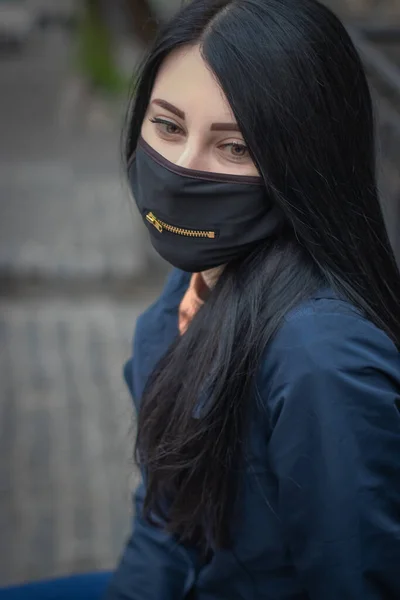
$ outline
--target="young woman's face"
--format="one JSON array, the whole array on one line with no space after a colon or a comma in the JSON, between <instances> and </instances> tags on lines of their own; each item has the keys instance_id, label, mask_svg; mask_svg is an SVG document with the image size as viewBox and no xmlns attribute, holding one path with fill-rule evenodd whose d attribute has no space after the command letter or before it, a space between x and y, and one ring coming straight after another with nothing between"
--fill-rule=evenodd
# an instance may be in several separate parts
<instances>
[{"instance_id":1,"label":"young woman's face","mask_svg":"<svg viewBox=\"0 0 400 600\"><path fill-rule=\"evenodd\" d=\"M258 176L258 171L250 156L242 135L225 96L211 72L202 58L198 46L177 49L170 54L164 62L157 76L141 132L142 136L147 143L168 160L185 168L211 172L251 176Z\"/></svg>"}]
</instances>

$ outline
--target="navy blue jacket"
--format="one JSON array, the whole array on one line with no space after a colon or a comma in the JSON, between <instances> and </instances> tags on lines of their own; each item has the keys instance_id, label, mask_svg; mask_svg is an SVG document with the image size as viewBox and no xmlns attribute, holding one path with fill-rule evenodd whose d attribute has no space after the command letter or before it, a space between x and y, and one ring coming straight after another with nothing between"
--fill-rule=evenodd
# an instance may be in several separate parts
<instances>
[{"instance_id":1,"label":"navy blue jacket","mask_svg":"<svg viewBox=\"0 0 400 600\"><path fill-rule=\"evenodd\" d=\"M239 483L237 518L232 523L234 546L229 550L216 550L209 563L203 565L195 548L184 548L169 534L148 524L141 517L144 489L141 484L135 495L135 514L133 531L114 576L107 596L108 600L182 600L194 585L197 600L351 600L400 599L400 355L388 337L344 302L325 290L291 312L267 350L258 374L257 397L249 399L253 416L248 444L249 463ZM137 407L148 377L177 334L177 310L189 282L189 274L173 271L161 296L138 320L132 358L125 367L125 376Z\"/></svg>"}]
</instances>

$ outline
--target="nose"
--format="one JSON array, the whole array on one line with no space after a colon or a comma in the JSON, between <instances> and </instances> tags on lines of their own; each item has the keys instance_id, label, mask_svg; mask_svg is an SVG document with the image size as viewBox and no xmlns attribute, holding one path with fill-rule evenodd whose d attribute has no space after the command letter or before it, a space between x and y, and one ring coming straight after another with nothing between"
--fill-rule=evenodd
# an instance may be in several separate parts
<instances>
[{"instance_id":1,"label":"nose","mask_svg":"<svg viewBox=\"0 0 400 600\"><path fill-rule=\"evenodd\" d=\"M176 162L176 165L189 169L194 170L200 170L207 171L206 158L204 154L199 145L195 143L187 143L182 150L181 154Z\"/></svg>"}]
</instances>

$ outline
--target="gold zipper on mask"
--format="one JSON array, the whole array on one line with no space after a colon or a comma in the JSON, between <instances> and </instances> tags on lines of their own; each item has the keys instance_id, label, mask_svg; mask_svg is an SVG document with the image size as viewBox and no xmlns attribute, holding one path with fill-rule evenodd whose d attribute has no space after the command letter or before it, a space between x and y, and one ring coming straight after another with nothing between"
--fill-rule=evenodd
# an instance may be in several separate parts
<instances>
[{"instance_id":1,"label":"gold zipper on mask","mask_svg":"<svg viewBox=\"0 0 400 600\"><path fill-rule=\"evenodd\" d=\"M204 238L208 238L213 239L217 236L215 231L205 231L199 230L185 229L177 227L170 225L159 219L151 212L146 214L146 218L161 234L165 230L171 233L178 235L189 237Z\"/></svg>"}]
</instances>

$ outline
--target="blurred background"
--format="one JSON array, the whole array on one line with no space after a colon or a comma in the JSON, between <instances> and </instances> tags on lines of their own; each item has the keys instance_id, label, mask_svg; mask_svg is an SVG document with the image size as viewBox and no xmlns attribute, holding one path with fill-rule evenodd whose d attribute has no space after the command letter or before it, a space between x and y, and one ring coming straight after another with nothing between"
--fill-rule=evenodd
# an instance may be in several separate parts
<instances>
[{"instance_id":1,"label":"blurred background","mask_svg":"<svg viewBox=\"0 0 400 600\"><path fill-rule=\"evenodd\" d=\"M158 293L167 267L155 257L130 199L121 166L120 140L130 83L140 59L160 23L181 4L179 0L0 0L0 585L113 567L129 529L130 493L135 477L131 456L134 426L131 404L121 374L124 361L129 357L131 338L137 316ZM373 89L377 115L380 186L390 234L396 253L400 258L400 0L326 0L346 21L362 54Z\"/></svg>"}]
</instances>

